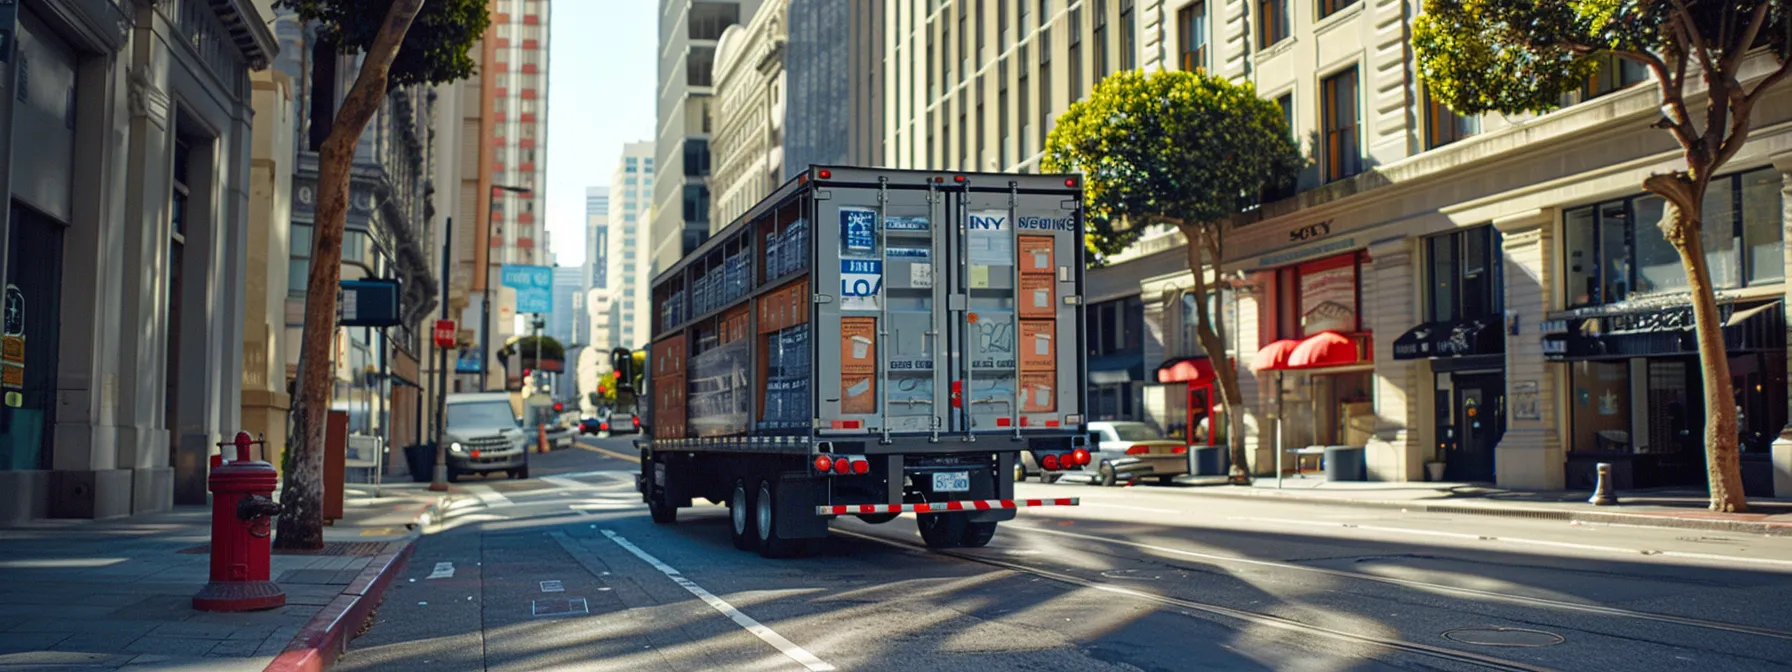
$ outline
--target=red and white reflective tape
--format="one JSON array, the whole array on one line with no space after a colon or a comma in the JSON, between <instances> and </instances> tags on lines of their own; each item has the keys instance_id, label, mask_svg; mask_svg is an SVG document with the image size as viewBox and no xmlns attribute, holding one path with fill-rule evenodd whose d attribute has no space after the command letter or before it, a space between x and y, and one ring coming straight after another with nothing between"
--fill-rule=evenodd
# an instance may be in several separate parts
<instances>
[{"instance_id":1,"label":"red and white reflective tape","mask_svg":"<svg viewBox=\"0 0 1792 672\"><path fill-rule=\"evenodd\" d=\"M899 504L817 505L817 515L852 515L906 513L931 513L1012 509L1049 506L1078 506L1080 498L1057 498L1053 499L1026 499L972 500L929 503Z\"/></svg>"}]
</instances>

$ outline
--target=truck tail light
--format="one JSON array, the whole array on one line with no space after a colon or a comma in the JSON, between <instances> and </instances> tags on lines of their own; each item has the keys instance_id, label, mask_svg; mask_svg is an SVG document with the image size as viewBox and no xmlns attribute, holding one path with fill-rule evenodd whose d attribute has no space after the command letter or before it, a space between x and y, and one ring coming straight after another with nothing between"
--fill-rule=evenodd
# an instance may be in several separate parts
<instances>
[{"instance_id":1,"label":"truck tail light","mask_svg":"<svg viewBox=\"0 0 1792 672\"><path fill-rule=\"evenodd\" d=\"M1091 453L1087 450L1082 448L1078 448L1070 454L1071 459L1078 465L1083 466L1090 464L1092 458Z\"/></svg>"},{"instance_id":2,"label":"truck tail light","mask_svg":"<svg viewBox=\"0 0 1792 672\"><path fill-rule=\"evenodd\" d=\"M867 474L870 470L870 465L868 460L858 459L851 460L851 469L854 474Z\"/></svg>"},{"instance_id":3,"label":"truck tail light","mask_svg":"<svg viewBox=\"0 0 1792 672\"><path fill-rule=\"evenodd\" d=\"M1125 452L1125 454L1130 456L1143 455L1148 452L1148 447L1141 444L1130 446Z\"/></svg>"},{"instance_id":4,"label":"truck tail light","mask_svg":"<svg viewBox=\"0 0 1792 672\"><path fill-rule=\"evenodd\" d=\"M834 472L838 474L847 474L852 470L851 460L847 459L839 459L834 461L833 468Z\"/></svg>"},{"instance_id":5,"label":"truck tail light","mask_svg":"<svg viewBox=\"0 0 1792 672\"><path fill-rule=\"evenodd\" d=\"M610 423L606 422L601 422L599 426L600 431L610 431Z\"/></svg>"},{"instance_id":6,"label":"truck tail light","mask_svg":"<svg viewBox=\"0 0 1792 672\"><path fill-rule=\"evenodd\" d=\"M632 418L634 427L638 430L641 426L641 419L637 416Z\"/></svg>"},{"instance_id":7,"label":"truck tail light","mask_svg":"<svg viewBox=\"0 0 1792 672\"><path fill-rule=\"evenodd\" d=\"M1178 446L1172 448L1172 454L1177 455L1182 455L1187 454L1188 450L1186 446Z\"/></svg>"},{"instance_id":8,"label":"truck tail light","mask_svg":"<svg viewBox=\"0 0 1792 672\"><path fill-rule=\"evenodd\" d=\"M1040 466L1047 471L1057 471L1060 467L1060 462L1057 455L1045 455L1040 461Z\"/></svg>"},{"instance_id":9,"label":"truck tail light","mask_svg":"<svg viewBox=\"0 0 1792 672\"><path fill-rule=\"evenodd\" d=\"M819 455L815 457L813 464L816 470L824 473L830 471L832 467L833 461L828 455Z\"/></svg>"}]
</instances>

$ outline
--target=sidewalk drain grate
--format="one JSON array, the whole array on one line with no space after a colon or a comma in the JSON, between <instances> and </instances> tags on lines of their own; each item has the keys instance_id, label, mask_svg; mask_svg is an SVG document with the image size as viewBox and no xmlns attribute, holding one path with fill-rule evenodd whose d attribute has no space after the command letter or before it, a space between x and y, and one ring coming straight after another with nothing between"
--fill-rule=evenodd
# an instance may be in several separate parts
<instances>
[{"instance_id":1,"label":"sidewalk drain grate","mask_svg":"<svg viewBox=\"0 0 1792 672\"><path fill-rule=\"evenodd\" d=\"M1463 628L1446 631L1441 635L1446 639L1467 644L1504 647L1545 647L1560 644L1566 641L1564 637L1558 634L1544 631L1520 628L1491 627Z\"/></svg>"},{"instance_id":2,"label":"sidewalk drain grate","mask_svg":"<svg viewBox=\"0 0 1792 672\"><path fill-rule=\"evenodd\" d=\"M271 552L275 555L301 555L366 557L378 555L385 546L385 542L326 542L321 550L313 551L299 551L275 549ZM177 551L182 554L208 554L210 550L210 544L202 544Z\"/></svg>"},{"instance_id":3,"label":"sidewalk drain grate","mask_svg":"<svg viewBox=\"0 0 1792 672\"><path fill-rule=\"evenodd\" d=\"M533 617L583 615L589 614L587 602L584 597L577 598L553 598L533 600L532 605Z\"/></svg>"}]
</instances>

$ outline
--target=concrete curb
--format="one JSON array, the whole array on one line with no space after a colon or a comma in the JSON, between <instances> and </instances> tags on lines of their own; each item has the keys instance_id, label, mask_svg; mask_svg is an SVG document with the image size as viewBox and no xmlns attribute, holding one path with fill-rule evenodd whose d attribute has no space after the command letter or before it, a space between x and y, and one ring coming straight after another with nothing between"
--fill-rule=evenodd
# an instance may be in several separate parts
<instances>
[{"instance_id":1,"label":"concrete curb","mask_svg":"<svg viewBox=\"0 0 1792 672\"><path fill-rule=\"evenodd\" d=\"M1192 496L1243 499L1264 499L1301 504L1411 511L1457 515L1478 515L1607 524L1718 531L1737 533L1792 537L1792 523L1758 522L1686 517L1669 514L1627 513L1600 511L1585 511L1519 506L1491 506L1468 503L1439 503L1423 500L1377 500L1311 497L1263 492L1243 492L1192 488L1181 491Z\"/></svg>"},{"instance_id":2,"label":"concrete curb","mask_svg":"<svg viewBox=\"0 0 1792 672\"><path fill-rule=\"evenodd\" d=\"M330 669L349 646L368 616L382 601L385 593L408 562L420 533L420 529L401 541L387 542L385 546L344 590L307 623L280 654L265 668L264 672L319 672ZM422 526L440 519L441 510L449 496L438 497L418 515L415 526Z\"/></svg>"}]
</instances>

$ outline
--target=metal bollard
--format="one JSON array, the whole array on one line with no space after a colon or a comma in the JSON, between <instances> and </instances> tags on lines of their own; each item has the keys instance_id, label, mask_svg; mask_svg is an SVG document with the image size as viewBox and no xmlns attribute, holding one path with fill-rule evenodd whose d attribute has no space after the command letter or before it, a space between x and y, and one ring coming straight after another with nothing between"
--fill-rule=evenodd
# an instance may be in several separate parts
<instances>
[{"instance_id":1,"label":"metal bollard","mask_svg":"<svg viewBox=\"0 0 1792 672\"><path fill-rule=\"evenodd\" d=\"M1595 491L1587 502L1599 506L1615 505L1619 500L1612 494L1611 479L1611 465L1607 463L1598 463L1596 467L1597 473L1597 483Z\"/></svg>"}]
</instances>

